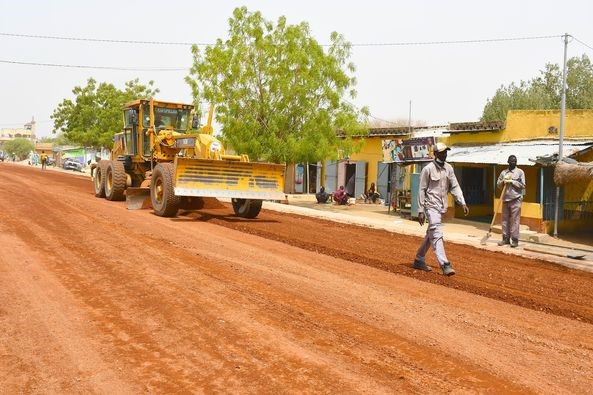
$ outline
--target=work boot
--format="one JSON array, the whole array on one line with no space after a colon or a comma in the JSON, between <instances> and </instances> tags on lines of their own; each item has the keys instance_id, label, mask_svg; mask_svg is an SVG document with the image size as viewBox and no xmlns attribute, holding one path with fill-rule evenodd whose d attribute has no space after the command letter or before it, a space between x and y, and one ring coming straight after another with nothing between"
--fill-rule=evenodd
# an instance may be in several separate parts
<instances>
[{"instance_id":1,"label":"work boot","mask_svg":"<svg viewBox=\"0 0 593 395\"><path fill-rule=\"evenodd\" d=\"M513 248L519 247L518 246L518 239L513 238L511 242L511 245L509 245Z\"/></svg>"},{"instance_id":2,"label":"work boot","mask_svg":"<svg viewBox=\"0 0 593 395\"><path fill-rule=\"evenodd\" d=\"M414 269L421 270L429 272L432 271L432 268L426 264L424 260L415 259L412 266Z\"/></svg>"},{"instance_id":3,"label":"work boot","mask_svg":"<svg viewBox=\"0 0 593 395\"><path fill-rule=\"evenodd\" d=\"M500 241L498 243L499 246L502 246L510 244L509 238L507 237L502 237L504 238Z\"/></svg>"},{"instance_id":4,"label":"work boot","mask_svg":"<svg viewBox=\"0 0 593 395\"><path fill-rule=\"evenodd\" d=\"M441 267L444 275L449 276L451 276L455 274L455 271L449 262L445 262Z\"/></svg>"}]
</instances>

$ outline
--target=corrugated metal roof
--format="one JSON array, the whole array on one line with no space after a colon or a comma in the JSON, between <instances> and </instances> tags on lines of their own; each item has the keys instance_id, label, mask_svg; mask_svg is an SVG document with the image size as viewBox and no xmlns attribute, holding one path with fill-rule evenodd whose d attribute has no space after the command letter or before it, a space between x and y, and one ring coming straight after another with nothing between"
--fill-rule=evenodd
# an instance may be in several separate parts
<instances>
[{"instance_id":1,"label":"corrugated metal roof","mask_svg":"<svg viewBox=\"0 0 593 395\"><path fill-rule=\"evenodd\" d=\"M466 163L506 165L509 156L514 154L517 158L517 166L533 166L537 157L551 157L558 152L559 145L558 141L546 140L539 141L532 141L473 146L451 146L451 151L448 152L447 161L451 163ZM593 141L571 141L563 143L563 156L568 157L580 151L593 147Z\"/></svg>"}]
</instances>

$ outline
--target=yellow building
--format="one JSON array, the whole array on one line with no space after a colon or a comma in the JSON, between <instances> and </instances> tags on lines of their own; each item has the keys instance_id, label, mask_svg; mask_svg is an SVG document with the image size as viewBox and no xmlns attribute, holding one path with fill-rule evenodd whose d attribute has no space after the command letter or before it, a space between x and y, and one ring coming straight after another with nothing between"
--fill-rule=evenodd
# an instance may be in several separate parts
<instances>
[{"instance_id":1,"label":"yellow building","mask_svg":"<svg viewBox=\"0 0 593 395\"><path fill-rule=\"evenodd\" d=\"M507 167L508 156L512 154L518 158L518 167L525 172L527 188L523 202L521 223L536 231L549 233L554 227L556 186L553 181L554 166L559 148L560 111L515 110L508 113L506 122L475 122L423 128L391 128L371 129L360 152L336 162L325 160L322 175L318 177L329 192L341 185L355 185L349 192L357 197L374 182L382 196L396 209L410 208L416 199L417 176L426 161L416 160L390 161L384 154L387 146L397 141L430 137L435 141L442 141L452 148L447 159L453 165L470 210L470 219L490 222L501 191L496 188L496 180L501 171ZM593 226L593 181L560 188L560 211L558 228L563 232L584 229L590 230ZM563 144L563 156L572 158L580 162L593 162L593 110L566 110ZM460 207L449 211L448 216L463 217ZM410 212L415 213L412 206Z\"/></svg>"},{"instance_id":2,"label":"yellow building","mask_svg":"<svg viewBox=\"0 0 593 395\"><path fill-rule=\"evenodd\" d=\"M36 122L33 117L32 122L27 123L21 128L4 128L0 129L0 150L6 142L18 138L25 138L30 140L34 143L36 140Z\"/></svg>"},{"instance_id":3,"label":"yellow building","mask_svg":"<svg viewBox=\"0 0 593 395\"><path fill-rule=\"evenodd\" d=\"M452 148L447 159L455 168L473 216L491 216L497 204L500 191L495 188L496 180L501 171L507 167L508 156L512 154L517 157L518 165L525 173L527 185L522 207L521 223L536 231L549 233L554 226L554 219L556 200L556 187L553 181L554 166L559 150L560 111L551 110L509 110L506 123L497 128L492 124L469 123L465 124L451 124L447 137L441 140ZM580 229L590 229L593 222L593 181L579 185L570 185L561 189L559 203L560 211L558 228L565 232ZM593 161L593 110L566 110L562 157L569 157L581 162Z\"/></svg>"}]
</instances>

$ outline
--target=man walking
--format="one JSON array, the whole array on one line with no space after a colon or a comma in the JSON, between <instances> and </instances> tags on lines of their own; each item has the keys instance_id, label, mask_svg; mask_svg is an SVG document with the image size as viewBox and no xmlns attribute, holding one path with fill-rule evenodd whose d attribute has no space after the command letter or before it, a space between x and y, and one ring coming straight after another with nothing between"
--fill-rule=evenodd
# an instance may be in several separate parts
<instances>
[{"instance_id":1,"label":"man walking","mask_svg":"<svg viewBox=\"0 0 593 395\"><path fill-rule=\"evenodd\" d=\"M45 170L46 168L47 160L47 156L43 150L40 156L41 163L42 167L42 170Z\"/></svg>"},{"instance_id":2,"label":"man walking","mask_svg":"<svg viewBox=\"0 0 593 395\"><path fill-rule=\"evenodd\" d=\"M508 169L503 170L500 174L497 181L497 187L500 188L504 185L504 193L501 197L502 201L502 212L501 217L502 239L497 245L502 246L509 244L514 248L518 246L519 231L521 214L521 208L522 200L526 185L524 171L516 167L517 163L517 159L515 155L508 156Z\"/></svg>"},{"instance_id":3,"label":"man walking","mask_svg":"<svg viewBox=\"0 0 593 395\"><path fill-rule=\"evenodd\" d=\"M443 143L437 143L434 148L435 160L429 163L421 172L418 199L418 221L422 227L425 221L428 220L428 228L423 241L417 251L413 266L413 268L426 271L433 269L425 263L425 256L429 248L432 247L444 275L450 276L456 274L446 255L444 247L442 223L442 215L446 213L448 204L447 194L450 190L457 203L461 205L466 217L469 213L469 209L465 203L464 197L451 165L446 163L447 153L450 149Z\"/></svg>"}]
</instances>

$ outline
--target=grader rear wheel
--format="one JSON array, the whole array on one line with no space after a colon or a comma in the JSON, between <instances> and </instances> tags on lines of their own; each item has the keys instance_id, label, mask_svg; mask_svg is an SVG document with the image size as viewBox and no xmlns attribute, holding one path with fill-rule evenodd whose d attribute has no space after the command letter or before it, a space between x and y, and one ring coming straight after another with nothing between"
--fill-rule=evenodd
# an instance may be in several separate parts
<instances>
[{"instance_id":1,"label":"grader rear wheel","mask_svg":"<svg viewBox=\"0 0 593 395\"><path fill-rule=\"evenodd\" d=\"M232 205L235 213L238 217L247 218L251 219L256 218L261 210L262 204L262 200L244 199L232 199Z\"/></svg>"},{"instance_id":2,"label":"grader rear wheel","mask_svg":"<svg viewBox=\"0 0 593 395\"><path fill-rule=\"evenodd\" d=\"M97 165L94 176L93 180L95 193L95 196L99 198L105 198L105 174L108 161L101 160Z\"/></svg>"},{"instance_id":3,"label":"grader rear wheel","mask_svg":"<svg viewBox=\"0 0 593 395\"><path fill-rule=\"evenodd\" d=\"M155 214L162 217L175 217L180 206L180 198L174 194L173 182L174 178L174 167L172 163L161 163L156 166L152 174L150 189L151 201Z\"/></svg>"}]
</instances>

